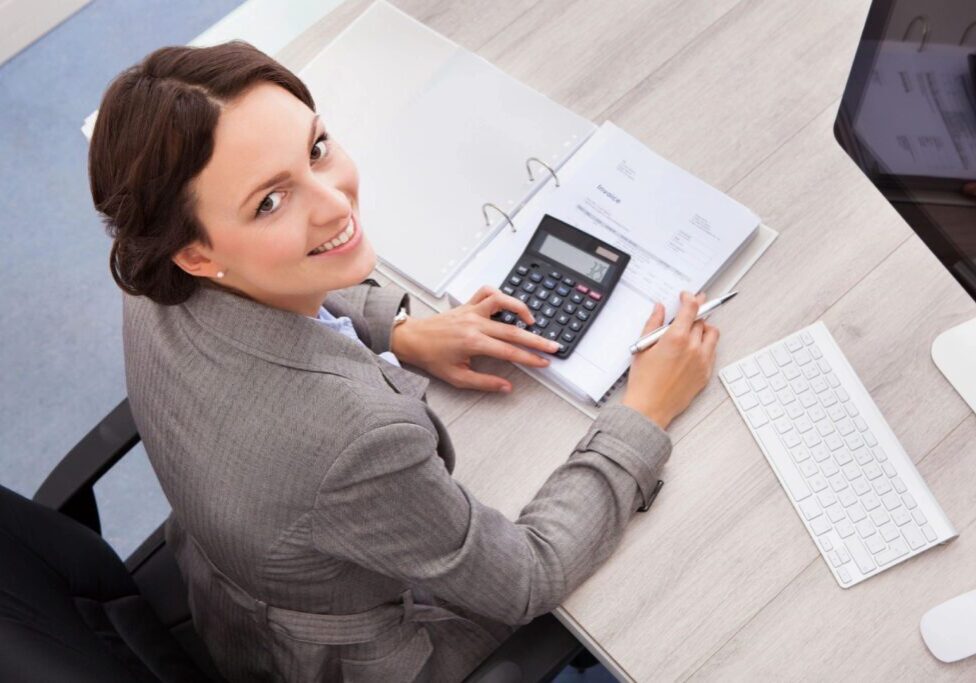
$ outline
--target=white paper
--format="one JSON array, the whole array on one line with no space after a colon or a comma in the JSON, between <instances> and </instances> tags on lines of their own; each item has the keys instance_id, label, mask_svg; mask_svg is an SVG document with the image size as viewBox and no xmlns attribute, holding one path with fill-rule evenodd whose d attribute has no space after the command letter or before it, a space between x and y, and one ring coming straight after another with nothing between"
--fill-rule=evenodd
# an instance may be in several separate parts
<instances>
[{"instance_id":1,"label":"white paper","mask_svg":"<svg viewBox=\"0 0 976 683\"><path fill-rule=\"evenodd\" d=\"M542 182L530 183L525 167L526 158L536 156L557 170L596 128L593 124L510 77L480 57L460 47L386 2L375 2L301 72L330 133L356 162L360 172L360 200L364 231L382 262L438 297L462 266L507 224L501 212L490 210L487 225L481 209L489 202L512 216Z\"/></svg>"},{"instance_id":2,"label":"white paper","mask_svg":"<svg viewBox=\"0 0 976 683\"><path fill-rule=\"evenodd\" d=\"M631 261L597 319L568 359L554 359L542 373L597 402L630 365L629 347L638 337L657 300L666 306L668 320L678 311L680 290L699 291L755 235L760 221L757 215L699 179L657 155L609 121L593 135L560 175L561 188L545 188L518 214L517 233L504 232L477 257L450 288L452 299L464 301L483 283L501 283L530 240L543 215L547 213L585 231L632 255Z\"/></svg>"}]
</instances>

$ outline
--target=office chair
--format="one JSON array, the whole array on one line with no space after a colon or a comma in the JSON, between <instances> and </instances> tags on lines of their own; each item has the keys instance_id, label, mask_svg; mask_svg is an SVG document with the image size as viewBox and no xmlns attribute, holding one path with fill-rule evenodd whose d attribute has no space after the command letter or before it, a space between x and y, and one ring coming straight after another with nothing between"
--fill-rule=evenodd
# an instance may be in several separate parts
<instances>
[{"instance_id":1,"label":"office chair","mask_svg":"<svg viewBox=\"0 0 976 683\"><path fill-rule=\"evenodd\" d=\"M190 619L186 588L160 526L124 563L101 537L100 520L93 485L140 440L127 400L123 400L61 460L30 501L0 485L0 680L145 681L222 681ZM468 677L468 683L522 683L551 680L575 657L584 652L582 645L549 613L520 628Z\"/></svg>"}]
</instances>

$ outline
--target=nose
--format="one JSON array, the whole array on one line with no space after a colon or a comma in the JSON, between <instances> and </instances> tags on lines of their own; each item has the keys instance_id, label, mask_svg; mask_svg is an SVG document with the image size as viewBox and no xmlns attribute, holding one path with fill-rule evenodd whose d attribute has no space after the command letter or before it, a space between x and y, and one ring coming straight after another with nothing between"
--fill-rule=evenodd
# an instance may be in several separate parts
<instances>
[{"instance_id":1,"label":"nose","mask_svg":"<svg viewBox=\"0 0 976 683\"><path fill-rule=\"evenodd\" d=\"M312 180L310 187L310 197L311 201L310 212L310 222L315 225L326 227L346 220L351 213L352 209L349 197L339 188L332 185Z\"/></svg>"}]
</instances>

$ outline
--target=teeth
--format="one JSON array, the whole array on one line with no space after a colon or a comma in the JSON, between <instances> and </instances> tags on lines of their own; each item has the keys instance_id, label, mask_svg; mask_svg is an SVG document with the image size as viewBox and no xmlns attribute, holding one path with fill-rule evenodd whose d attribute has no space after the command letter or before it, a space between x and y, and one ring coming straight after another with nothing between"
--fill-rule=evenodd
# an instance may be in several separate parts
<instances>
[{"instance_id":1,"label":"teeth","mask_svg":"<svg viewBox=\"0 0 976 683\"><path fill-rule=\"evenodd\" d=\"M346 228L335 238L319 246L310 253L314 255L319 254L344 244L350 240L355 231L355 227L351 218Z\"/></svg>"}]
</instances>

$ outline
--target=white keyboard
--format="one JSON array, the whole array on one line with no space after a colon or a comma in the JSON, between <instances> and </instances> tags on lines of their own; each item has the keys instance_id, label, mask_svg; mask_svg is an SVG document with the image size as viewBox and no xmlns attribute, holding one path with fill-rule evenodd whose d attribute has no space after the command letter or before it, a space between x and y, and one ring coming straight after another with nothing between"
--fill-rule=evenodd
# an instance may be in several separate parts
<instances>
[{"instance_id":1,"label":"white keyboard","mask_svg":"<svg viewBox=\"0 0 976 683\"><path fill-rule=\"evenodd\" d=\"M721 370L721 379L840 586L846 588L958 535L824 324L820 321Z\"/></svg>"}]
</instances>

